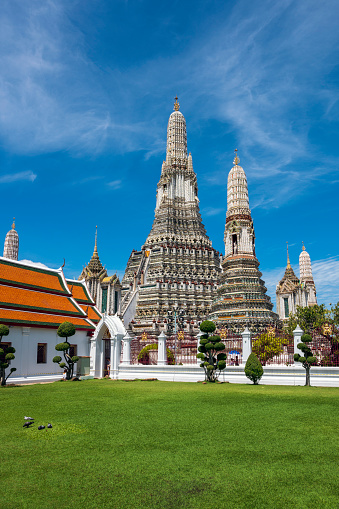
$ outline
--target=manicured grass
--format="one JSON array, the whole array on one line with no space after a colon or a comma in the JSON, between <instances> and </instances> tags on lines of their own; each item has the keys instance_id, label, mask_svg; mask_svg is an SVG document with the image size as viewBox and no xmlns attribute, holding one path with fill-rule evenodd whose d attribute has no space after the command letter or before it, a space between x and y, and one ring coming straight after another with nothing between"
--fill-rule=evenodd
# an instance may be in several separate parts
<instances>
[{"instance_id":1,"label":"manicured grass","mask_svg":"<svg viewBox=\"0 0 339 509\"><path fill-rule=\"evenodd\" d=\"M1 479L2 491L0 508L115 508L119 509L148 508L170 509L185 508L339 508L339 445L338 434L339 412L339 391L335 388L282 387L245 385L150 382L129 382L105 380L58 382L51 384L2 388L0 392L1 414ZM34 416L36 424L30 429L22 429L24 415ZM37 431L37 425L52 422L53 428Z\"/></svg>"}]
</instances>

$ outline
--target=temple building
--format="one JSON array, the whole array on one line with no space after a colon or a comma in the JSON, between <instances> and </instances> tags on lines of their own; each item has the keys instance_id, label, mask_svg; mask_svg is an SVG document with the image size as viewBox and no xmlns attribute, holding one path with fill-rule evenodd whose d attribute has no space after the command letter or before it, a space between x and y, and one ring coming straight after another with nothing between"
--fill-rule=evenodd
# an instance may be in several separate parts
<instances>
[{"instance_id":1,"label":"temple building","mask_svg":"<svg viewBox=\"0 0 339 509\"><path fill-rule=\"evenodd\" d=\"M241 333L247 327L253 331L263 331L269 324L274 325L278 320L278 315L272 311L273 307L270 297L265 294L267 290L264 282L261 278L262 274L259 270L259 263L255 253L255 233L250 209L246 174L239 164L240 160L236 152L234 164L228 175L226 224L224 237L225 249L225 255L222 262L222 270L221 281L215 296L210 317L220 328L225 326Z\"/></svg>"},{"instance_id":2,"label":"temple building","mask_svg":"<svg viewBox=\"0 0 339 509\"><path fill-rule=\"evenodd\" d=\"M3 257L14 260L18 260L19 241L19 237L17 232L15 229L15 218L13 218L13 221L12 228L7 234L5 238Z\"/></svg>"},{"instance_id":3,"label":"temple building","mask_svg":"<svg viewBox=\"0 0 339 509\"><path fill-rule=\"evenodd\" d=\"M186 121L179 109L179 104L176 97L173 111L168 120L166 158L162 165L161 175L157 188L155 216L152 228L142 248L131 253L122 282L123 297L121 309L125 326L131 323L135 331L151 328L160 330L166 322L168 312L179 310L185 315L186 322L196 327L198 321L203 320L209 312L221 269L220 264L219 253L214 249L202 223L199 206L197 178L193 168L192 155L187 153L187 144Z\"/></svg>"},{"instance_id":4,"label":"temple building","mask_svg":"<svg viewBox=\"0 0 339 509\"><path fill-rule=\"evenodd\" d=\"M96 229L94 251L90 261L83 269L81 275L79 276L79 280L84 281L96 305L101 312L113 315L120 312L121 292L121 285L117 275L108 276L107 271L100 261L97 248L97 226Z\"/></svg>"},{"instance_id":5,"label":"temple building","mask_svg":"<svg viewBox=\"0 0 339 509\"><path fill-rule=\"evenodd\" d=\"M57 335L57 330L60 324L66 321L71 322L76 327L76 334L70 338L71 354L82 357L78 364L79 370L81 362L87 362L89 367L90 339L102 317L83 283L65 279L62 268L56 269L42 268L40 264L15 261L11 259L0 257L0 323L9 326L9 334L2 339L2 344L16 348L15 359L11 363L17 370L13 376L18 379L42 376L62 377L62 369L53 360L57 353L54 346L62 341Z\"/></svg>"},{"instance_id":6,"label":"temple building","mask_svg":"<svg viewBox=\"0 0 339 509\"><path fill-rule=\"evenodd\" d=\"M303 307L317 305L316 289L312 273L311 260L309 255L303 245L299 260L300 280L295 274L291 266L287 246L287 266L283 277L277 286L276 291L277 312L280 319L286 322L291 314L295 314L297 306Z\"/></svg>"}]
</instances>

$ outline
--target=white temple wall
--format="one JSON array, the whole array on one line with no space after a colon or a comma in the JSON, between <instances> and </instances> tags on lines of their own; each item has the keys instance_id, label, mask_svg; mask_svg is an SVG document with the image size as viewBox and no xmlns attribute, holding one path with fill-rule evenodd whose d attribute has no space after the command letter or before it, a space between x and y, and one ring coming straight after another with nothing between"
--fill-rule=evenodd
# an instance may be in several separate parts
<instances>
[{"instance_id":1,"label":"white temple wall","mask_svg":"<svg viewBox=\"0 0 339 509\"><path fill-rule=\"evenodd\" d=\"M3 338L3 342L10 342L12 346L16 349L15 358L11 363L11 367L17 368L17 371L13 373L12 377L27 377L36 375L53 374L62 374L63 370L55 363L53 363L53 358L58 355L63 358L63 352L59 352L55 350L55 345L65 340L57 335L56 329L52 329L33 327L9 326L9 335ZM77 345L77 356L89 356L89 340L86 331L79 330L74 336L69 338L69 343L73 345ZM42 363L37 362L38 343L46 344L46 362ZM8 380L10 383L11 377Z\"/></svg>"}]
</instances>

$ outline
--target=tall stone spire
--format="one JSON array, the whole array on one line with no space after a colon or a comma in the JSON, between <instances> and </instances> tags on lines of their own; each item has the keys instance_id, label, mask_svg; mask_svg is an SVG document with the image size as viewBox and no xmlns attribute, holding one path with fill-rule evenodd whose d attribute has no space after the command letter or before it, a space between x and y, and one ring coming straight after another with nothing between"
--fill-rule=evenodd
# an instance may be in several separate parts
<instances>
[{"instance_id":1,"label":"tall stone spire","mask_svg":"<svg viewBox=\"0 0 339 509\"><path fill-rule=\"evenodd\" d=\"M15 229L15 218L13 218L13 221L12 228L7 234L5 240L4 246L3 257L8 258L14 260L18 260L19 241L19 237L17 232Z\"/></svg>"},{"instance_id":2,"label":"tall stone spire","mask_svg":"<svg viewBox=\"0 0 339 509\"><path fill-rule=\"evenodd\" d=\"M217 291L217 296L214 300L212 306L211 319L221 326L226 326L241 332L247 327L254 331L262 331L270 323L278 321L278 316L272 312L273 306L270 299L266 294L266 290L255 252L255 233L249 205L248 191L246 174L239 164L240 160L235 149L235 156L232 167L228 175L227 196L227 208L224 238L225 246L225 256L222 262L222 268L221 283Z\"/></svg>"},{"instance_id":3,"label":"tall stone spire","mask_svg":"<svg viewBox=\"0 0 339 509\"><path fill-rule=\"evenodd\" d=\"M97 245L97 227L96 225L95 242L93 254L89 263L86 268L94 275L101 275L102 271L105 270L101 262L98 254Z\"/></svg>"},{"instance_id":4,"label":"tall stone spire","mask_svg":"<svg viewBox=\"0 0 339 509\"><path fill-rule=\"evenodd\" d=\"M219 254L212 248L210 240L202 223L199 206L197 178L193 168L192 154L187 155L187 142L186 121L179 109L178 99L176 96L173 111L169 118L167 130L166 158L162 165L161 174L157 189L155 216L151 230L141 251L133 251L128 262L122 283L124 294L121 308L126 326L133 318L144 325L146 331L154 323L164 323L167 318L167 312L175 308L184 310L187 318L197 326L197 320L203 319L209 311L212 299L212 289L217 283L220 270Z\"/></svg>"},{"instance_id":5,"label":"tall stone spire","mask_svg":"<svg viewBox=\"0 0 339 509\"><path fill-rule=\"evenodd\" d=\"M301 284L308 290L307 306L317 305L316 289L313 277L312 270L311 261L309 253L305 249L304 243L302 243L302 250L299 257L300 280Z\"/></svg>"}]
</instances>

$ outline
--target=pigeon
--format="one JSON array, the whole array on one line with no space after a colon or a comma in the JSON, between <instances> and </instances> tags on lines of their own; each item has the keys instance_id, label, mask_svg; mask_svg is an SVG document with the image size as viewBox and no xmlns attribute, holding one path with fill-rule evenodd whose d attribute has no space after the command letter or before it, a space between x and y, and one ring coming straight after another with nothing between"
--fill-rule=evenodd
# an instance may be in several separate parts
<instances>
[{"instance_id":1,"label":"pigeon","mask_svg":"<svg viewBox=\"0 0 339 509\"><path fill-rule=\"evenodd\" d=\"M50 423L48 423L47 427L50 428L52 428L52 424Z\"/></svg>"},{"instance_id":2,"label":"pigeon","mask_svg":"<svg viewBox=\"0 0 339 509\"><path fill-rule=\"evenodd\" d=\"M45 426L44 425L40 425L38 428L38 430L46 429L45 428Z\"/></svg>"},{"instance_id":3,"label":"pigeon","mask_svg":"<svg viewBox=\"0 0 339 509\"><path fill-rule=\"evenodd\" d=\"M35 419L27 416L24 416L24 420L27 420L25 421L29 420L33 420Z\"/></svg>"},{"instance_id":4,"label":"pigeon","mask_svg":"<svg viewBox=\"0 0 339 509\"><path fill-rule=\"evenodd\" d=\"M30 424L31 425L35 423L32 421L31 422L27 422L22 426L28 428L29 428Z\"/></svg>"}]
</instances>

